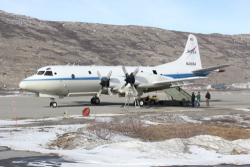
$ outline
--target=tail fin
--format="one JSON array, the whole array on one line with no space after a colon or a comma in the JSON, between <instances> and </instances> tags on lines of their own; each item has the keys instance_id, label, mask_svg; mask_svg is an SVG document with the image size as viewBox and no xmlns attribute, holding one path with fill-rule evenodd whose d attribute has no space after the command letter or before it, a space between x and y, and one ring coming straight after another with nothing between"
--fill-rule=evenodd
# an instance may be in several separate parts
<instances>
[{"instance_id":1,"label":"tail fin","mask_svg":"<svg viewBox=\"0 0 250 167\"><path fill-rule=\"evenodd\" d=\"M202 67L199 50L198 43L196 37L194 35L190 34L187 41L184 52L183 53L181 57L175 61L165 64L157 66L159 67L170 66L178 66L185 67L189 69L201 69Z\"/></svg>"}]
</instances>

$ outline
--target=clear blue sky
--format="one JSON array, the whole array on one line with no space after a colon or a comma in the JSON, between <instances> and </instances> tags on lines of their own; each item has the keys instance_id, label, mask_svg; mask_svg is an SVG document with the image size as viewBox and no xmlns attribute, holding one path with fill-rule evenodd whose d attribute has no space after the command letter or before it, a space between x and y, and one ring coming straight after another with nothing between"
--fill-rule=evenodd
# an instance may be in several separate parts
<instances>
[{"instance_id":1,"label":"clear blue sky","mask_svg":"<svg viewBox=\"0 0 250 167\"><path fill-rule=\"evenodd\" d=\"M135 25L155 27L171 30L208 34L210 33L233 34L250 34L250 0L0 0L0 10L12 13L25 15L43 20L58 21L65 21L86 22L119 25Z\"/></svg>"}]
</instances>

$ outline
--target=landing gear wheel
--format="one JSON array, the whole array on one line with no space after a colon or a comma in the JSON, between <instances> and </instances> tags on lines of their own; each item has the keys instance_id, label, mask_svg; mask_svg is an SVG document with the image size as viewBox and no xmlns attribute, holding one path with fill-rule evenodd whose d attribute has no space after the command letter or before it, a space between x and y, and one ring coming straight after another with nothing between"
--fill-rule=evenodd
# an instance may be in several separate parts
<instances>
[{"instance_id":1,"label":"landing gear wheel","mask_svg":"<svg viewBox=\"0 0 250 167\"><path fill-rule=\"evenodd\" d=\"M57 103L55 102L51 102L50 105L50 107L56 108L57 107Z\"/></svg>"},{"instance_id":2,"label":"landing gear wheel","mask_svg":"<svg viewBox=\"0 0 250 167\"><path fill-rule=\"evenodd\" d=\"M91 98L91 104L94 104L94 98Z\"/></svg>"},{"instance_id":3,"label":"landing gear wheel","mask_svg":"<svg viewBox=\"0 0 250 167\"><path fill-rule=\"evenodd\" d=\"M140 107L143 107L144 103L143 100L139 100L139 103Z\"/></svg>"},{"instance_id":4,"label":"landing gear wheel","mask_svg":"<svg viewBox=\"0 0 250 167\"><path fill-rule=\"evenodd\" d=\"M57 107L57 103L55 102L53 102L53 108L56 108Z\"/></svg>"},{"instance_id":5,"label":"landing gear wheel","mask_svg":"<svg viewBox=\"0 0 250 167\"><path fill-rule=\"evenodd\" d=\"M99 104L100 103L100 99L98 98L94 98L93 102L94 100L94 104Z\"/></svg>"},{"instance_id":6,"label":"landing gear wheel","mask_svg":"<svg viewBox=\"0 0 250 167\"><path fill-rule=\"evenodd\" d=\"M57 103L55 102L50 102L50 107L56 108L57 107Z\"/></svg>"},{"instance_id":7,"label":"landing gear wheel","mask_svg":"<svg viewBox=\"0 0 250 167\"><path fill-rule=\"evenodd\" d=\"M100 103L100 99L98 97L94 97L92 98L91 99L91 104L99 104Z\"/></svg>"}]
</instances>

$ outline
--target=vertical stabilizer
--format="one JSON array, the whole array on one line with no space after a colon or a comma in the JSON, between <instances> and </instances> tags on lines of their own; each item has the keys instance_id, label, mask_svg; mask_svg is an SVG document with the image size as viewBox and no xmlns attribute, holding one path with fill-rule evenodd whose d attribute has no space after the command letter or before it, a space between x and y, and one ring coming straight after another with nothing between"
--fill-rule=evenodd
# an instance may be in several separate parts
<instances>
[{"instance_id":1,"label":"vertical stabilizer","mask_svg":"<svg viewBox=\"0 0 250 167\"><path fill-rule=\"evenodd\" d=\"M202 68L200 56L198 44L196 37L194 35L190 34L187 41L184 52L183 53L181 57L175 61L165 64L157 66L160 67L162 67L171 65L184 67L188 69L200 69Z\"/></svg>"}]
</instances>

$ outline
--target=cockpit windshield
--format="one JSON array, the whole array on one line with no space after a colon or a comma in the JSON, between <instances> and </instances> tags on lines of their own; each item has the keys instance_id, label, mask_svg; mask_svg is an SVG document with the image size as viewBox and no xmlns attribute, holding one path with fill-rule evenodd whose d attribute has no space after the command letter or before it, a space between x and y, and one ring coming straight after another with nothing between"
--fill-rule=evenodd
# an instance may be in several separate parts
<instances>
[{"instance_id":1,"label":"cockpit windshield","mask_svg":"<svg viewBox=\"0 0 250 167\"><path fill-rule=\"evenodd\" d=\"M53 76L53 75L52 71L46 71L44 75L47 76Z\"/></svg>"},{"instance_id":2,"label":"cockpit windshield","mask_svg":"<svg viewBox=\"0 0 250 167\"><path fill-rule=\"evenodd\" d=\"M39 75L43 75L45 71L39 71L35 74Z\"/></svg>"}]
</instances>

